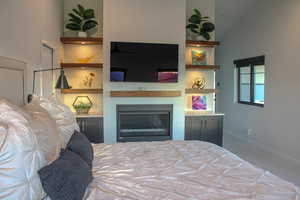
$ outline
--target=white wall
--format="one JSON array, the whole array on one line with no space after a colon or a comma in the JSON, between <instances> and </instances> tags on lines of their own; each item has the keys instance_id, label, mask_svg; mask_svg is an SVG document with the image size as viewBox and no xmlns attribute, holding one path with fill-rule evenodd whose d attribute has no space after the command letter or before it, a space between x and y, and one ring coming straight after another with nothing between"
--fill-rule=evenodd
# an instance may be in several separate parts
<instances>
[{"instance_id":1,"label":"white wall","mask_svg":"<svg viewBox=\"0 0 300 200\"><path fill-rule=\"evenodd\" d=\"M185 1L181 0L128 0L104 0L104 77L104 123L105 143L116 143L116 104L174 104L173 129L173 133L174 139L179 140L184 138L184 95L177 98L110 98L109 93L112 90L137 90L142 87L145 90L180 90L184 93L185 43L185 31L186 5ZM110 41L119 41L159 43L172 43L180 45L179 68L179 83L171 84L121 83L112 83L109 81L110 63Z\"/></svg>"},{"instance_id":2,"label":"white wall","mask_svg":"<svg viewBox=\"0 0 300 200\"><path fill-rule=\"evenodd\" d=\"M299 86L300 62L299 58L300 46L300 42L299 38L300 32L299 20L300 16L300 0L279 1L269 0L257 1L250 15L243 17L225 37L220 47L217 52L217 63L221 64L222 70L218 75L221 85L219 98L219 111L226 113L225 124L225 130L229 133L234 134L244 139L254 141L265 148L289 159L300 162L300 149L299 144L300 138L299 129L300 99ZM235 84L233 60L255 56L266 55L266 77L265 108L261 108L244 105L240 105L234 102L234 97L235 93L234 88ZM248 129L252 129L253 134L248 138L247 133Z\"/></svg>"},{"instance_id":3,"label":"white wall","mask_svg":"<svg viewBox=\"0 0 300 200\"><path fill-rule=\"evenodd\" d=\"M55 63L58 64L60 59L61 46L59 40L62 28L62 18L63 4L61 0L28 0L24 1L16 0L1 0L0 5L0 22L1 26L0 35L0 55L3 56L16 59L27 63L29 76L28 81L28 90L31 91L32 79L31 81L32 72L32 68L40 68L41 62L41 54L42 40L48 41L51 45L57 49L55 57Z\"/></svg>"}]
</instances>

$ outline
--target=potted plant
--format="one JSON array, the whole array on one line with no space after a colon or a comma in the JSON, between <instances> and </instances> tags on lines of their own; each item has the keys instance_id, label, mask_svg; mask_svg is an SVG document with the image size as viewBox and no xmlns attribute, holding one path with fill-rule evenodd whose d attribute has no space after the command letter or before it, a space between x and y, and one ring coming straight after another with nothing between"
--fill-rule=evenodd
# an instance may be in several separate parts
<instances>
[{"instance_id":1,"label":"potted plant","mask_svg":"<svg viewBox=\"0 0 300 200\"><path fill-rule=\"evenodd\" d=\"M73 108L77 111L75 112L80 115L81 114L88 114L93 105L91 101L88 96L77 96L73 104Z\"/></svg>"},{"instance_id":2,"label":"potted plant","mask_svg":"<svg viewBox=\"0 0 300 200\"><path fill-rule=\"evenodd\" d=\"M72 31L78 31L78 36L81 37L87 37L87 31L88 31L94 28L98 25L97 21L95 19L94 9L85 9L82 5L78 4L77 9L75 8L71 10L74 12L70 13L69 14L69 18L70 16L69 22L66 26L66 28Z\"/></svg>"},{"instance_id":3,"label":"potted plant","mask_svg":"<svg viewBox=\"0 0 300 200\"><path fill-rule=\"evenodd\" d=\"M209 21L209 17L203 17L198 9L194 9L194 14L188 19L189 23L186 27L187 29L191 31L191 33L195 34L197 40L201 40L201 38L203 38L208 41L211 39L211 35L210 35L215 29L215 25Z\"/></svg>"}]
</instances>

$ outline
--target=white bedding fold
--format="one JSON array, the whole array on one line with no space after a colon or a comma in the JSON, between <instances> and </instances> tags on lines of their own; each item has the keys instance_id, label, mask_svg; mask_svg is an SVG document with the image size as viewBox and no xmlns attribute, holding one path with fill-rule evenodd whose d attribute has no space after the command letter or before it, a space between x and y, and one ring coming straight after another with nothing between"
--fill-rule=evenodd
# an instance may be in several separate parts
<instances>
[{"instance_id":1,"label":"white bedding fold","mask_svg":"<svg viewBox=\"0 0 300 200\"><path fill-rule=\"evenodd\" d=\"M137 143L123 143L112 145L99 144L94 146L95 156L93 171L94 179L87 191L86 196L86 200L117 200L121 199L140 200L146 199L153 200L248 200L300 200L299 188L277 177L242 160L224 149L208 143L195 141L171 141L169 142Z\"/></svg>"}]
</instances>

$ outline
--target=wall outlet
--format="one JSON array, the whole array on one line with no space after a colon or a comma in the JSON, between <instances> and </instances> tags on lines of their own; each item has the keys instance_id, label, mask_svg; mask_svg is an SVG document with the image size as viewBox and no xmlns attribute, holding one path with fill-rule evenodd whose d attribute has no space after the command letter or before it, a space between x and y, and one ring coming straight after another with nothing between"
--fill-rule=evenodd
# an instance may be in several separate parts
<instances>
[{"instance_id":1,"label":"wall outlet","mask_svg":"<svg viewBox=\"0 0 300 200\"><path fill-rule=\"evenodd\" d=\"M248 136L251 136L253 134L253 130L252 129L248 129L248 133L247 131Z\"/></svg>"}]
</instances>

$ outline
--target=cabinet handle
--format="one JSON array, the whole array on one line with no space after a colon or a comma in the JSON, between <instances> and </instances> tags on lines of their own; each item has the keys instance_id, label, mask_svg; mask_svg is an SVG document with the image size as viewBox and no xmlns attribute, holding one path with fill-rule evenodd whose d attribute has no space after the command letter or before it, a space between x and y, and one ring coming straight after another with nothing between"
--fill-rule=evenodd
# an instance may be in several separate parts
<instances>
[{"instance_id":1,"label":"cabinet handle","mask_svg":"<svg viewBox=\"0 0 300 200\"><path fill-rule=\"evenodd\" d=\"M82 121L81 119L79 122L80 132L82 133L83 132Z\"/></svg>"},{"instance_id":2,"label":"cabinet handle","mask_svg":"<svg viewBox=\"0 0 300 200\"><path fill-rule=\"evenodd\" d=\"M82 121L82 132L85 132L85 121Z\"/></svg>"}]
</instances>

